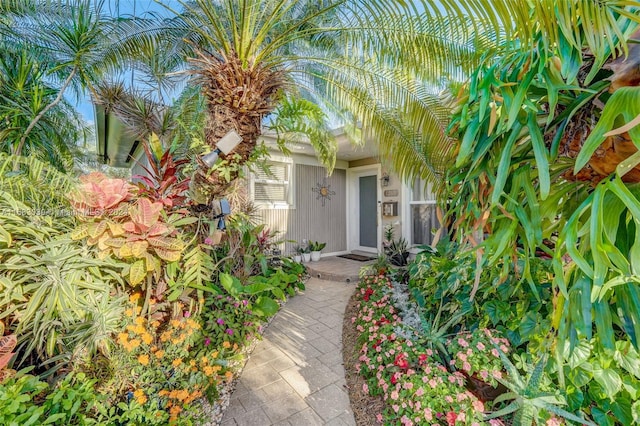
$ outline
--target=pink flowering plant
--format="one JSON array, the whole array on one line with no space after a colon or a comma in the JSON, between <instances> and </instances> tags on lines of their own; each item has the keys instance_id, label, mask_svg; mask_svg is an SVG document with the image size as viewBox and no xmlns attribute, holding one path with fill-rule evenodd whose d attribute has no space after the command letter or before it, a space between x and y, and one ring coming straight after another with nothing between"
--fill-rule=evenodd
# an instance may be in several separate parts
<instances>
[{"instance_id":1,"label":"pink flowering plant","mask_svg":"<svg viewBox=\"0 0 640 426\"><path fill-rule=\"evenodd\" d=\"M479 329L472 332L459 333L449 340L448 345L449 351L452 356L451 363L457 371L459 371L466 376L472 376L497 388L498 384L497 379L502 378L502 373L503 367L498 348L505 354L509 353L509 342L506 338L500 337L497 331L486 329Z\"/></svg>"},{"instance_id":2,"label":"pink flowering plant","mask_svg":"<svg viewBox=\"0 0 640 426\"><path fill-rule=\"evenodd\" d=\"M457 365L455 360L448 368L442 364L441 359L434 351L421 345L418 332L404 329L399 311L392 303L392 282L388 276L374 275L362 278L357 291L360 297L358 315L351 320L361 334L359 338L360 352L359 361L356 367L361 375L367 379L363 390L373 395L381 395L388 404L384 412L378 414L378 420L385 424L412 425L482 425L486 405L466 388L466 379L463 373L454 369ZM482 340L465 335L465 341L453 343L457 355L465 344L464 353L472 366L469 371L480 368L481 357L468 356L467 351L472 342L476 347ZM492 358L490 338L485 332L477 332L484 338L485 352ZM500 360L492 360L485 368L491 368L490 376L496 374L495 366L500 366Z\"/></svg>"}]
</instances>

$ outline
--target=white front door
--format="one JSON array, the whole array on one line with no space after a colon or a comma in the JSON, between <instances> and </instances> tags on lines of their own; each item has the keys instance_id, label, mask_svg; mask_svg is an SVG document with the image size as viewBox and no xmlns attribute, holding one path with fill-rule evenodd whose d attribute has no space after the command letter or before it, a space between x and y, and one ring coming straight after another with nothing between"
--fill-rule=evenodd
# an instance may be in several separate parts
<instances>
[{"instance_id":1,"label":"white front door","mask_svg":"<svg viewBox=\"0 0 640 426\"><path fill-rule=\"evenodd\" d=\"M379 180L379 165L354 168L348 171L349 200L347 216L349 239L348 249L351 251L356 250L374 253L378 252L381 239L380 220L380 202L381 198Z\"/></svg>"}]
</instances>

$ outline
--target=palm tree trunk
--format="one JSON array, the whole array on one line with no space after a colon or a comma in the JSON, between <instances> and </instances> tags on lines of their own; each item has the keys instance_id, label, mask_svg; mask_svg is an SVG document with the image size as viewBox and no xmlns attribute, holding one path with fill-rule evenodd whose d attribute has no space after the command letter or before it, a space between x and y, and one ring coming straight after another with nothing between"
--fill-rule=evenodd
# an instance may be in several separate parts
<instances>
[{"instance_id":1,"label":"palm tree trunk","mask_svg":"<svg viewBox=\"0 0 640 426\"><path fill-rule=\"evenodd\" d=\"M238 175L238 168L248 160L255 149L257 140L261 133L261 119L273 110L280 91L285 86L284 72L264 66L252 64L248 67L244 67L242 62L235 53L227 57L210 56L199 51L199 57L190 61L197 66L193 73L198 76L196 80L201 83L208 106L208 114L205 135L207 144L214 148L219 140L230 130L234 130L242 137L242 141L228 157L221 155L222 160L228 160L231 169L230 180L218 173L208 173L208 168L202 164L195 177L193 184L206 186L211 200L223 194L229 185Z\"/></svg>"},{"instance_id":2,"label":"palm tree trunk","mask_svg":"<svg viewBox=\"0 0 640 426\"><path fill-rule=\"evenodd\" d=\"M28 136L36 125L48 111L60 103L68 86L69 86L77 71L77 67L74 67L60 89L58 94L54 100L43 108L30 123L20 140L13 153L16 157L21 155L25 143ZM18 164L16 161L14 164L14 170L17 170Z\"/></svg>"}]
</instances>

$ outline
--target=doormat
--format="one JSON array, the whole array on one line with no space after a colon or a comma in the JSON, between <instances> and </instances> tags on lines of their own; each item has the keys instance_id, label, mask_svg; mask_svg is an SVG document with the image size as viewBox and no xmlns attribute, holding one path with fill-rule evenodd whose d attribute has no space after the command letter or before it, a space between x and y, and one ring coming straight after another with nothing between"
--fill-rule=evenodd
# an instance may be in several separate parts
<instances>
[{"instance_id":1,"label":"doormat","mask_svg":"<svg viewBox=\"0 0 640 426\"><path fill-rule=\"evenodd\" d=\"M338 255L337 257L353 260L363 262L373 260L376 258L367 256L355 254L345 254L343 255Z\"/></svg>"}]
</instances>

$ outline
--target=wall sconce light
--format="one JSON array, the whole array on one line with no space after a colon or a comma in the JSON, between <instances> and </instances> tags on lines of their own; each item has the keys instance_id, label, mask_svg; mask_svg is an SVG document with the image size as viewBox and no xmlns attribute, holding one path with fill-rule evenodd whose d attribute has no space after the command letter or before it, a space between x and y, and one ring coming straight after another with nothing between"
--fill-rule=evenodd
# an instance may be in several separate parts
<instances>
[{"instance_id":1,"label":"wall sconce light","mask_svg":"<svg viewBox=\"0 0 640 426\"><path fill-rule=\"evenodd\" d=\"M390 181L390 177L388 173L386 172L385 171L382 175L381 179L380 177L381 185L382 187L386 187L389 185Z\"/></svg>"},{"instance_id":2,"label":"wall sconce light","mask_svg":"<svg viewBox=\"0 0 640 426\"><path fill-rule=\"evenodd\" d=\"M233 129L226 134L218 141L214 150L209 153L202 156L201 159L204 164L208 167L211 168L215 163L218 159L220 153L227 154L237 147L238 144L242 141L242 137Z\"/></svg>"}]
</instances>

